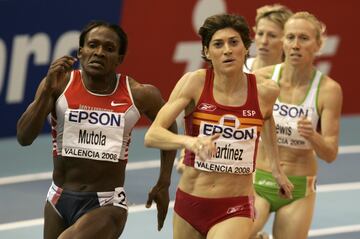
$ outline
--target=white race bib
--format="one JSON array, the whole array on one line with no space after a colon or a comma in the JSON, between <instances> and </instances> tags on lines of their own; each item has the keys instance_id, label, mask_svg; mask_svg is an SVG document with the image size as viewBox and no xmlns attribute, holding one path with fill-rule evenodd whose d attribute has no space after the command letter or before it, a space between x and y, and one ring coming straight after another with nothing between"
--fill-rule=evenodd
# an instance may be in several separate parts
<instances>
[{"instance_id":1,"label":"white race bib","mask_svg":"<svg viewBox=\"0 0 360 239\"><path fill-rule=\"evenodd\" d=\"M103 111L76 109L67 109L65 113L64 124L63 139L62 156L71 157L84 158L93 160L97 160L115 162L119 162L121 148L123 143L124 123L124 114L120 113Z\"/></svg>"},{"instance_id":2,"label":"white race bib","mask_svg":"<svg viewBox=\"0 0 360 239\"><path fill-rule=\"evenodd\" d=\"M299 119L305 116L310 119L312 118L314 111L312 108L308 108L300 106L289 104L279 103L275 103L273 114L276 126L277 140L278 145L288 147L300 149L311 149L312 147L308 140L307 140L298 133L297 124Z\"/></svg>"},{"instance_id":3,"label":"white race bib","mask_svg":"<svg viewBox=\"0 0 360 239\"><path fill-rule=\"evenodd\" d=\"M219 124L214 124L206 122L201 122L199 132L199 137L212 135L218 133L222 135L214 142L216 150L210 159L203 161L196 154L194 167L201 170L211 172L218 172L238 174L251 174L254 170L254 155L257 136L257 127L238 128ZM239 127L240 123L239 122L234 124Z\"/></svg>"}]
</instances>

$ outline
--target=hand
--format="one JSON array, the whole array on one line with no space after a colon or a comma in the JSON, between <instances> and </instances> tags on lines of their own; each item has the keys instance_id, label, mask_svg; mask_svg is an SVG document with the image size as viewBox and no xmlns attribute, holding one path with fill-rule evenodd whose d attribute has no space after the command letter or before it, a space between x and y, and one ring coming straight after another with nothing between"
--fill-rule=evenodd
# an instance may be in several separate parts
<instances>
[{"instance_id":1,"label":"hand","mask_svg":"<svg viewBox=\"0 0 360 239\"><path fill-rule=\"evenodd\" d=\"M290 199L292 199L292 192L294 188L293 184L290 182L286 175L282 172L273 172L273 175L276 181L279 186L280 187L279 192L280 197Z\"/></svg>"},{"instance_id":2,"label":"hand","mask_svg":"<svg viewBox=\"0 0 360 239\"><path fill-rule=\"evenodd\" d=\"M153 200L156 204L157 208L157 210L158 231L160 231L162 228L167 214L169 202L170 201L168 188L167 186L163 186L155 185L150 191L148 194L148 198L146 204L146 208L150 208L152 204Z\"/></svg>"},{"instance_id":3,"label":"hand","mask_svg":"<svg viewBox=\"0 0 360 239\"><path fill-rule=\"evenodd\" d=\"M56 60L50 65L46 78L45 86L45 90L52 92L52 91L56 90L59 84L59 81L64 80L67 73L71 71L73 65L77 60L76 58L69 56L64 56Z\"/></svg>"},{"instance_id":4,"label":"hand","mask_svg":"<svg viewBox=\"0 0 360 239\"><path fill-rule=\"evenodd\" d=\"M206 161L204 160L210 159L212 154L213 154L216 149L214 142L217 139L222 135L219 134L215 134L211 136L194 137L192 141L189 141L189 144L185 146L185 147L193 152L197 155L198 155L200 159Z\"/></svg>"},{"instance_id":5,"label":"hand","mask_svg":"<svg viewBox=\"0 0 360 239\"><path fill-rule=\"evenodd\" d=\"M311 120L310 122L304 115L303 117L301 117L297 123L297 126L299 134L303 137L307 139L311 138L314 134L315 132L312 126Z\"/></svg>"}]
</instances>

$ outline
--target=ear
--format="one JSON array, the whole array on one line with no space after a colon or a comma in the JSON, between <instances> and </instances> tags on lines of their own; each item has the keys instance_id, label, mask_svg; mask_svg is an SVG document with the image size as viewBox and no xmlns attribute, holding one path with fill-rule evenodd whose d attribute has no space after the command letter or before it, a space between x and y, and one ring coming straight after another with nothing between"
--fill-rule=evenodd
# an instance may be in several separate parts
<instances>
[{"instance_id":1,"label":"ear","mask_svg":"<svg viewBox=\"0 0 360 239\"><path fill-rule=\"evenodd\" d=\"M323 42L320 38L320 40L317 40L317 45L316 52L318 53L322 50L323 46Z\"/></svg>"},{"instance_id":2,"label":"ear","mask_svg":"<svg viewBox=\"0 0 360 239\"><path fill-rule=\"evenodd\" d=\"M205 57L209 60L211 60L208 48L205 46L203 52L204 50L204 53Z\"/></svg>"},{"instance_id":3,"label":"ear","mask_svg":"<svg viewBox=\"0 0 360 239\"><path fill-rule=\"evenodd\" d=\"M82 55L82 47L79 47L77 53L77 58L80 59Z\"/></svg>"}]
</instances>

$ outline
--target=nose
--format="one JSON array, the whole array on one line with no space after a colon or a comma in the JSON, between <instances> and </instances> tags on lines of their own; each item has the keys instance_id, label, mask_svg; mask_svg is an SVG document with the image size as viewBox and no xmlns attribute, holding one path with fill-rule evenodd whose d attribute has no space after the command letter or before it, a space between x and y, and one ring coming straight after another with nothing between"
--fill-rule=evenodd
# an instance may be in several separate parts
<instances>
[{"instance_id":1,"label":"nose","mask_svg":"<svg viewBox=\"0 0 360 239\"><path fill-rule=\"evenodd\" d=\"M297 38L296 37L292 43L292 45L291 45L293 49L299 49L300 45L299 43L299 39Z\"/></svg>"},{"instance_id":2,"label":"nose","mask_svg":"<svg viewBox=\"0 0 360 239\"><path fill-rule=\"evenodd\" d=\"M102 46L100 44L95 50L94 54L98 56L104 56L104 50Z\"/></svg>"},{"instance_id":3,"label":"nose","mask_svg":"<svg viewBox=\"0 0 360 239\"><path fill-rule=\"evenodd\" d=\"M230 45L229 44L225 44L224 47L224 53L227 55L232 53L232 49Z\"/></svg>"},{"instance_id":4,"label":"nose","mask_svg":"<svg viewBox=\"0 0 360 239\"><path fill-rule=\"evenodd\" d=\"M267 44L268 42L268 36L265 34L261 37L260 42L263 44Z\"/></svg>"}]
</instances>

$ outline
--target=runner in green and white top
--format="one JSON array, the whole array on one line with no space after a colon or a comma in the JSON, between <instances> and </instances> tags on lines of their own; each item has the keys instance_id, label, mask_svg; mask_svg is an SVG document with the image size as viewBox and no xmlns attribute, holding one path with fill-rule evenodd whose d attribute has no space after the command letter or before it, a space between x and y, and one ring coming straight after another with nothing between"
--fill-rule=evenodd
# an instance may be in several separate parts
<instances>
[{"instance_id":1,"label":"runner in green and white top","mask_svg":"<svg viewBox=\"0 0 360 239\"><path fill-rule=\"evenodd\" d=\"M302 102L298 104L293 104L284 102L278 98L275 103L273 111L273 114L276 125L277 137L277 142L279 146L289 147L297 149L311 149L313 148L310 142L306 138L302 137L297 129L297 124L300 118L307 118L311 123L313 130L317 131L316 130L318 123L319 118L319 114L317 106L317 100L318 92L322 76L322 73L319 71L314 71L314 75L310 83L309 87L305 96ZM281 76L282 63L275 66L274 73L271 79L279 84Z\"/></svg>"},{"instance_id":2,"label":"runner in green and white top","mask_svg":"<svg viewBox=\"0 0 360 239\"><path fill-rule=\"evenodd\" d=\"M254 182L256 193L255 207L258 212L253 231L253 238L267 238L257 234L264 226L271 212L275 212L275 218L273 228L273 235L275 239L288 238L306 239L310 227L316 198L315 187L317 171L317 157L329 163L336 159L338 151L339 127L342 104L342 90L339 84L328 76L321 74L314 66L314 60L323 43L325 27L315 16L307 12L298 12L291 16L285 24L283 46L285 57L283 64L263 68L255 72L257 76L261 75L270 80L276 80L280 88L280 93L273 110L274 119L276 123L278 148L280 157L280 165L294 186L293 199L284 199L278 196L278 187L271 176L270 157L266 155L261 144L259 148Z\"/></svg>"}]
</instances>

